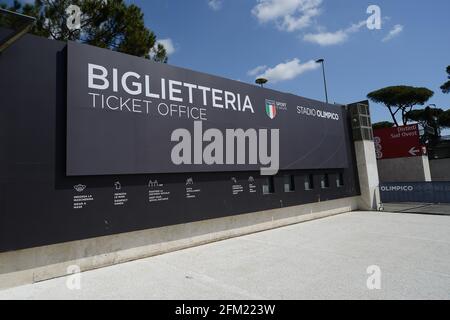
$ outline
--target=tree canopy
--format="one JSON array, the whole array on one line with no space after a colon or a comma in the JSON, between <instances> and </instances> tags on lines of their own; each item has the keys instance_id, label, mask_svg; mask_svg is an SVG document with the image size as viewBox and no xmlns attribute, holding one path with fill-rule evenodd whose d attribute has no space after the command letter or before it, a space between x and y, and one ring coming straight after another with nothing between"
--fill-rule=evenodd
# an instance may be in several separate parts
<instances>
[{"instance_id":1,"label":"tree canopy","mask_svg":"<svg viewBox=\"0 0 450 320\"><path fill-rule=\"evenodd\" d=\"M139 7L133 4L128 4L123 0L35 0L33 4L23 4L16 0L9 8L5 3L1 3L0 7L34 17L37 19L30 33L52 39L64 41L71 40L85 43L95 46L129 54L165 63L168 59L166 50L162 44L158 44L156 35L145 26L143 13ZM76 5L81 9L80 22L80 28L69 28L66 23L73 13L68 8L72 5ZM14 27L18 23L12 18L2 17L0 21L0 26L7 25Z\"/></svg>"},{"instance_id":2,"label":"tree canopy","mask_svg":"<svg viewBox=\"0 0 450 320\"><path fill-rule=\"evenodd\" d=\"M441 127L446 128L450 128L450 110L448 110L444 112L439 116L439 123Z\"/></svg>"},{"instance_id":3,"label":"tree canopy","mask_svg":"<svg viewBox=\"0 0 450 320\"><path fill-rule=\"evenodd\" d=\"M414 110L407 113L406 117L410 120L417 122L424 128L432 128L434 133L431 134L427 129L424 134L423 139L428 144L436 144L439 140L441 130L445 128L450 128L450 110L446 111L439 108L435 108L427 107L428 108L418 110Z\"/></svg>"},{"instance_id":4,"label":"tree canopy","mask_svg":"<svg viewBox=\"0 0 450 320\"><path fill-rule=\"evenodd\" d=\"M439 108L434 108L426 107L428 108L418 110L414 110L406 114L408 119L419 123L423 125L433 126L433 123L437 125L442 128L450 128L450 110L445 111Z\"/></svg>"},{"instance_id":5,"label":"tree canopy","mask_svg":"<svg viewBox=\"0 0 450 320\"><path fill-rule=\"evenodd\" d=\"M444 84L441 86L441 90L444 91L442 92L447 94L450 93L450 80L448 81ZM450 79L450 66L448 66L446 70L446 71L448 75L448 79Z\"/></svg>"},{"instance_id":6,"label":"tree canopy","mask_svg":"<svg viewBox=\"0 0 450 320\"><path fill-rule=\"evenodd\" d=\"M394 122L397 127L398 123L396 116L400 111L403 123L405 126L408 122L406 115L409 111L412 111L413 107L417 105L424 105L434 94L434 92L426 88L421 87L403 86L391 86L369 93L367 97L372 101L376 103L382 103L388 108Z\"/></svg>"},{"instance_id":7,"label":"tree canopy","mask_svg":"<svg viewBox=\"0 0 450 320\"><path fill-rule=\"evenodd\" d=\"M394 123L386 121L381 122L375 123L373 125L373 129L377 129L390 128L394 127L395 125Z\"/></svg>"}]
</instances>

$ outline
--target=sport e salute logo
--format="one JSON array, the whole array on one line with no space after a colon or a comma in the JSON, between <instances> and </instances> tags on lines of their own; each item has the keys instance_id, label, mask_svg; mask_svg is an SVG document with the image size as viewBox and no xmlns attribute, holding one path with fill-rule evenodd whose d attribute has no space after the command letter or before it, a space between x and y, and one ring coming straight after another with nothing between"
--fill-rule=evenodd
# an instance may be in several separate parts
<instances>
[{"instance_id":1,"label":"sport e salute logo","mask_svg":"<svg viewBox=\"0 0 450 320\"><path fill-rule=\"evenodd\" d=\"M277 113L276 103L274 101L266 100L266 113L270 119L274 119L276 117Z\"/></svg>"},{"instance_id":2,"label":"sport e salute logo","mask_svg":"<svg viewBox=\"0 0 450 320\"><path fill-rule=\"evenodd\" d=\"M267 100L266 98L265 103L265 108L266 114L271 120L275 119L278 114L279 111L286 111L287 109L287 105L286 103L278 102L271 100Z\"/></svg>"}]
</instances>

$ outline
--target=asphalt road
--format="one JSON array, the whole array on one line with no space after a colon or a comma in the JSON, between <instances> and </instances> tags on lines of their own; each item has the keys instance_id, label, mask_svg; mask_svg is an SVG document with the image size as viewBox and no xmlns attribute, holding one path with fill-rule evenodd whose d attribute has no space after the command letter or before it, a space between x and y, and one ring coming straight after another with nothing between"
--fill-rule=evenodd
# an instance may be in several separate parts
<instances>
[{"instance_id":1,"label":"asphalt road","mask_svg":"<svg viewBox=\"0 0 450 320\"><path fill-rule=\"evenodd\" d=\"M68 279L61 278L26 286L0 291L0 299L450 299L450 216L406 214L355 212L277 229L228 240L88 272L81 274L81 290L69 290L66 284ZM381 288L370 290L367 285L369 265L377 272L371 276L373 286L380 279Z\"/></svg>"}]
</instances>

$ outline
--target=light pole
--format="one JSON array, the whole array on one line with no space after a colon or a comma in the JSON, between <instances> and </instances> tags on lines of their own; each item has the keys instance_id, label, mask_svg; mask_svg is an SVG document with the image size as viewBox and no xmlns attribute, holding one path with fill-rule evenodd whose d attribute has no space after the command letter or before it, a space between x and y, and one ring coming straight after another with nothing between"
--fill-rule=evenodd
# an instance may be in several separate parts
<instances>
[{"instance_id":1,"label":"light pole","mask_svg":"<svg viewBox=\"0 0 450 320\"><path fill-rule=\"evenodd\" d=\"M324 59L320 59L316 60L316 63L320 63L322 66L323 76L325 92L326 101L327 105L329 103L328 98L327 85L325 71Z\"/></svg>"},{"instance_id":2,"label":"light pole","mask_svg":"<svg viewBox=\"0 0 450 320\"><path fill-rule=\"evenodd\" d=\"M268 81L267 79L263 78L259 78L255 80L255 83L260 85L262 89L264 87L264 83L265 85Z\"/></svg>"}]
</instances>

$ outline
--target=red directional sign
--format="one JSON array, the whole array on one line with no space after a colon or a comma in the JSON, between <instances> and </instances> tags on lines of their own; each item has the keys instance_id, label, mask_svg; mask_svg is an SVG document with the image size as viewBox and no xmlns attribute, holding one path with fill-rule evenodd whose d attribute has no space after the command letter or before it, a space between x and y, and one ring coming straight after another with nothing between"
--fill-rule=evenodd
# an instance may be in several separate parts
<instances>
[{"instance_id":1,"label":"red directional sign","mask_svg":"<svg viewBox=\"0 0 450 320\"><path fill-rule=\"evenodd\" d=\"M420 142L419 129L418 125L409 125L407 126L379 129L374 130L374 135L375 147L378 160L397 158L416 157L426 155L426 149Z\"/></svg>"}]
</instances>

